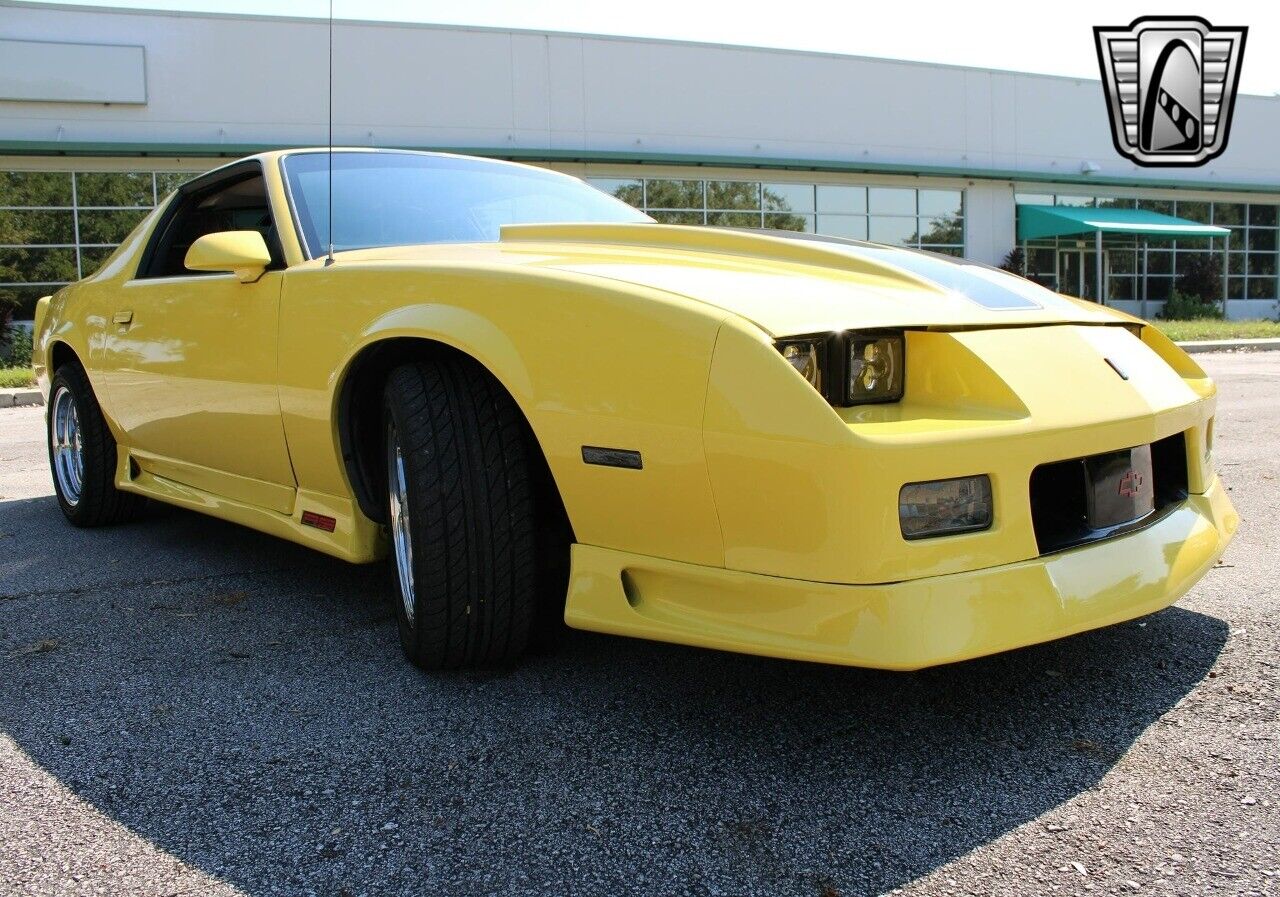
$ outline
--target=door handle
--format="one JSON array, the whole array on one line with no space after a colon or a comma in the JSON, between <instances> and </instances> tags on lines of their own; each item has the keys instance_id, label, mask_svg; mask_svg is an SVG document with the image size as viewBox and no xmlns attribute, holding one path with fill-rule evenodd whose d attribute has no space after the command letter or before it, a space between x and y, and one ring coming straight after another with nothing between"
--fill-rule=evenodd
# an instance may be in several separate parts
<instances>
[{"instance_id":1,"label":"door handle","mask_svg":"<svg viewBox=\"0 0 1280 897\"><path fill-rule=\"evenodd\" d=\"M132 310L122 310L116 312L113 317L113 322L117 324L126 325L131 323L133 315Z\"/></svg>"}]
</instances>

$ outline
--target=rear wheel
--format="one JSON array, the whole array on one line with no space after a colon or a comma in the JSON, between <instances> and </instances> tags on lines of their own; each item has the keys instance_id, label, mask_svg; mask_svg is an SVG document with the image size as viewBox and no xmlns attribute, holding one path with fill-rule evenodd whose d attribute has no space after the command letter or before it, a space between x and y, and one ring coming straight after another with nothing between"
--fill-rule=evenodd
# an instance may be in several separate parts
<instances>
[{"instance_id":1,"label":"rear wheel","mask_svg":"<svg viewBox=\"0 0 1280 897\"><path fill-rule=\"evenodd\" d=\"M73 525L88 527L124 523L136 518L146 503L142 497L117 490L114 480L117 463L117 445L105 421L86 375L77 364L63 364L55 373L51 383L47 427L49 458L57 499L64 514Z\"/></svg>"},{"instance_id":2,"label":"rear wheel","mask_svg":"<svg viewBox=\"0 0 1280 897\"><path fill-rule=\"evenodd\" d=\"M537 608L540 571L538 561L534 469L522 415L504 388L473 360L443 356L400 366L391 373L384 392L384 438L388 509L400 599L395 603L402 646L413 664L428 669L494 666L511 662L526 649Z\"/></svg>"}]
</instances>

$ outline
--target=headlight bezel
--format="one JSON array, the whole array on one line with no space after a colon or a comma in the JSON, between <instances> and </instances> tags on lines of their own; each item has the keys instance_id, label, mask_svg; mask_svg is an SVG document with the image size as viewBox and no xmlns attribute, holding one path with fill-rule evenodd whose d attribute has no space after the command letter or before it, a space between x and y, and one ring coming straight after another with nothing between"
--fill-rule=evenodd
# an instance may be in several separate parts
<instances>
[{"instance_id":1,"label":"headlight bezel","mask_svg":"<svg viewBox=\"0 0 1280 897\"><path fill-rule=\"evenodd\" d=\"M775 341L774 348L790 362L787 355L789 347L810 347L818 359L820 372L818 382L806 377L811 386L834 407L858 407L866 405L894 403L902 401L905 395L906 377L906 331L894 327L789 336ZM853 394L850 381L854 347L885 340L896 342L896 387L889 394L873 396L858 396Z\"/></svg>"}]
</instances>

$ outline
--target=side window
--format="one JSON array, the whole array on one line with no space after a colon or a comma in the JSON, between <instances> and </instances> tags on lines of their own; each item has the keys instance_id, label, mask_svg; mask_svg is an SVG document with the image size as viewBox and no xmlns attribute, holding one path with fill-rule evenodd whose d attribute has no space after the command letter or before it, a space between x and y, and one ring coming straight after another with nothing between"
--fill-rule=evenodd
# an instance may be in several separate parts
<instances>
[{"instance_id":1,"label":"side window","mask_svg":"<svg viewBox=\"0 0 1280 897\"><path fill-rule=\"evenodd\" d=\"M261 173L250 174L242 178L221 183L202 191L198 190L175 198L177 205L162 226L138 276L145 277L201 276L202 272L189 271L184 264L187 251L196 240L208 234L236 230L255 230L262 234L272 255L271 268L283 267L282 255L267 196L264 179Z\"/></svg>"}]
</instances>

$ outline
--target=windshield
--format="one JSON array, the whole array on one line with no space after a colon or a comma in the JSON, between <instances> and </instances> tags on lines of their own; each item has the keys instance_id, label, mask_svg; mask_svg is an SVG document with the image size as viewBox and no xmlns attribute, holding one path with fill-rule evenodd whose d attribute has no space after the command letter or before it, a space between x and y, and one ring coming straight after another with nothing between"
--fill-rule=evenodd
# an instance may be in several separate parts
<instances>
[{"instance_id":1,"label":"windshield","mask_svg":"<svg viewBox=\"0 0 1280 897\"><path fill-rule=\"evenodd\" d=\"M548 171L481 159L395 152L334 152L332 161L334 250L429 243L497 242L501 225L545 223L632 223L652 220L630 206L574 178ZM312 258L326 253L329 242L329 154L324 152L295 153L284 158L284 170L303 239Z\"/></svg>"}]
</instances>

